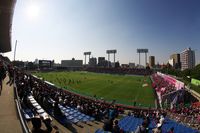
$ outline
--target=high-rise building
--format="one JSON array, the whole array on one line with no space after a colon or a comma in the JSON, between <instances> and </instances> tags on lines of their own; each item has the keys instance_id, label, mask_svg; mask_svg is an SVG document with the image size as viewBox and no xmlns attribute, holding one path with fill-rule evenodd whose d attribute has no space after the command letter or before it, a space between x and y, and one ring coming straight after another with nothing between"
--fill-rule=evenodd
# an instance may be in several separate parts
<instances>
[{"instance_id":1,"label":"high-rise building","mask_svg":"<svg viewBox=\"0 0 200 133\"><path fill-rule=\"evenodd\" d=\"M151 68L155 66L155 56L149 56L149 65Z\"/></svg>"},{"instance_id":2,"label":"high-rise building","mask_svg":"<svg viewBox=\"0 0 200 133\"><path fill-rule=\"evenodd\" d=\"M174 54L170 55L170 61L171 61L170 65L173 65L171 66L177 69L181 67L180 56L180 54ZM172 61L173 61L173 62L172 63Z\"/></svg>"},{"instance_id":3,"label":"high-rise building","mask_svg":"<svg viewBox=\"0 0 200 133\"><path fill-rule=\"evenodd\" d=\"M181 66L181 70L190 69L194 68L195 66L195 51L193 50L190 49L192 48L189 48L185 49L185 50L181 52L180 57Z\"/></svg>"}]
</instances>

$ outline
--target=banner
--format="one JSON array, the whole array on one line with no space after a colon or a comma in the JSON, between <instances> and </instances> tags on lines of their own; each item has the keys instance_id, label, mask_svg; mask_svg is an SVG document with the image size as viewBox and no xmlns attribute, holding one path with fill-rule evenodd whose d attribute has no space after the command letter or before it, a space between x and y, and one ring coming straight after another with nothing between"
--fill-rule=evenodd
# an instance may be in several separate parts
<instances>
[{"instance_id":1,"label":"banner","mask_svg":"<svg viewBox=\"0 0 200 133\"><path fill-rule=\"evenodd\" d=\"M193 85L200 86L200 80L199 80L192 78L191 82Z\"/></svg>"}]
</instances>

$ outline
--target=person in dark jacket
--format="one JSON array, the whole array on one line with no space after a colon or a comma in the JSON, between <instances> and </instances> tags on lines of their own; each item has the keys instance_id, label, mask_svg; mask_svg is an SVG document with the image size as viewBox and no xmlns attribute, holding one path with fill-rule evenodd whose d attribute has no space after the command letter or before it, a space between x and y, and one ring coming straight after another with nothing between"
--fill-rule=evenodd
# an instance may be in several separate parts
<instances>
[{"instance_id":1,"label":"person in dark jacket","mask_svg":"<svg viewBox=\"0 0 200 133\"><path fill-rule=\"evenodd\" d=\"M112 132L113 124L113 119L110 119L106 118L104 122L104 126L103 127L104 131L108 131Z\"/></svg>"},{"instance_id":2,"label":"person in dark jacket","mask_svg":"<svg viewBox=\"0 0 200 133\"><path fill-rule=\"evenodd\" d=\"M118 120L115 120L114 123L113 129L113 133L120 133L120 128L118 124Z\"/></svg>"},{"instance_id":3,"label":"person in dark jacket","mask_svg":"<svg viewBox=\"0 0 200 133\"><path fill-rule=\"evenodd\" d=\"M142 125L138 126L138 127L135 132L136 133L148 133L147 126L147 125L146 121L143 121Z\"/></svg>"},{"instance_id":4,"label":"person in dark jacket","mask_svg":"<svg viewBox=\"0 0 200 133\"><path fill-rule=\"evenodd\" d=\"M2 83L6 76L6 71L2 61L0 59L0 94L1 96L2 86L3 84Z\"/></svg>"}]
</instances>

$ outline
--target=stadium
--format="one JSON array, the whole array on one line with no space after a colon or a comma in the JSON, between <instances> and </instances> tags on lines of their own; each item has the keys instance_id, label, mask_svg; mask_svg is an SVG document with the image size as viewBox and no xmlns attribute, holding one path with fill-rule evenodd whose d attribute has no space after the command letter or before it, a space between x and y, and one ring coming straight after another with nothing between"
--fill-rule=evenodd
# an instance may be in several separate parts
<instances>
[{"instance_id":1,"label":"stadium","mask_svg":"<svg viewBox=\"0 0 200 133\"><path fill-rule=\"evenodd\" d=\"M3 54L11 51L11 40L12 22L16 0L1 0L0 5L0 61L0 132L5 133L75 133L169 133L200 133L200 89L199 87L200 65L197 65L190 69L183 70L175 69L179 64L174 65L174 68L168 64L160 68L150 66L156 63L147 63L147 57L148 49L136 49L139 56L139 62L138 67L132 67L126 65L122 66L114 60L118 50L105 50L108 57L108 61L104 58L100 57L97 64L94 57L90 58L91 52L84 52L85 60L84 66L82 60L62 60L59 65L50 60L41 59L36 63L29 62L25 64L24 62L15 60L15 53L14 60ZM145 54L145 67L142 66L140 61L142 52ZM89 63L86 65L86 58L89 54ZM113 63L110 59L112 53L114 58Z\"/></svg>"}]
</instances>

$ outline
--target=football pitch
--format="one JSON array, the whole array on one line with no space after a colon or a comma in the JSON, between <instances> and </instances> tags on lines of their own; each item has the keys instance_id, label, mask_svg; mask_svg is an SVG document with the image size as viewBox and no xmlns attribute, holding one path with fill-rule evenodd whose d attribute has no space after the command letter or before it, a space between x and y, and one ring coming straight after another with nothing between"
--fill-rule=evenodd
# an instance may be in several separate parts
<instances>
[{"instance_id":1,"label":"football pitch","mask_svg":"<svg viewBox=\"0 0 200 133\"><path fill-rule=\"evenodd\" d=\"M148 107L154 107L154 100L155 100L152 87L151 86L151 81L149 77L139 76L125 75L103 74L88 72L80 71L82 72L79 71L75 72L46 72L32 73L35 75L58 86L76 93L78 93L82 95L89 96L93 97L95 94L97 98L102 98L109 101L116 100L117 103L129 105L133 105L134 101L135 101L137 106Z\"/></svg>"}]
</instances>

